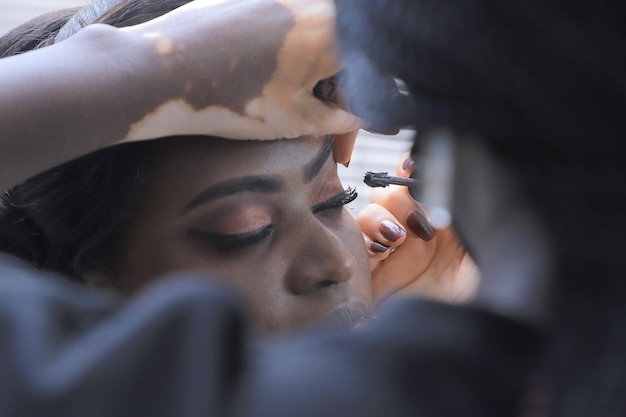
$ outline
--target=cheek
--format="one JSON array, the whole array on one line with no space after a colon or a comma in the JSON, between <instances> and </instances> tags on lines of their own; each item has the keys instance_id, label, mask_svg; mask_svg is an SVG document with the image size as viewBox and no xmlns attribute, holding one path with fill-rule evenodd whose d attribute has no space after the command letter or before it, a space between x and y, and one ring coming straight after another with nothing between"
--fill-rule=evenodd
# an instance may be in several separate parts
<instances>
[{"instance_id":1,"label":"cheek","mask_svg":"<svg viewBox=\"0 0 626 417\"><path fill-rule=\"evenodd\" d=\"M234 286L256 309L270 303L272 298L277 298L284 290L281 284L282 271L280 269L280 262L276 262L272 254L265 257L250 259L240 259L233 264L229 262L222 263L219 267L217 272L221 278L230 285Z\"/></svg>"},{"instance_id":2,"label":"cheek","mask_svg":"<svg viewBox=\"0 0 626 417\"><path fill-rule=\"evenodd\" d=\"M205 260L183 242L153 233L142 239L136 239L129 243L119 280L122 292L132 294L145 285L163 276L170 275L180 271L195 271L209 275L218 272L209 268Z\"/></svg>"},{"instance_id":3,"label":"cheek","mask_svg":"<svg viewBox=\"0 0 626 417\"><path fill-rule=\"evenodd\" d=\"M243 298L254 328L265 327L265 322L268 317L273 317L283 310L285 288L281 281L284 274L283 262L278 259L278 254L273 251L262 256L256 254L248 256L223 257L219 258L208 254L200 245L186 245L183 247L177 247L163 253L158 265L148 273L144 275L144 279L135 282L135 290L153 280L155 276L164 272L173 273L184 270L190 270L206 275L211 279L220 284L234 289Z\"/></svg>"},{"instance_id":4,"label":"cheek","mask_svg":"<svg viewBox=\"0 0 626 417\"><path fill-rule=\"evenodd\" d=\"M254 327L269 330L277 330L291 328L299 322L310 321L310 315L315 315L326 308L324 304L306 303L300 298L288 294L285 281L294 258L294 248L298 248L300 236L285 235L257 252L252 250L246 254L241 253L230 256L223 255L217 256L208 254L203 246L192 241L174 238L169 234L156 236L156 231L152 230L150 238L135 242L131 265L128 271L135 278L128 292L132 292L161 274L184 270L191 270L205 273L237 290L246 302ZM341 241L356 263L354 274L346 283L345 290L354 297L367 303L371 303L371 277L367 252L361 232L355 219L345 210L340 217L326 223L326 227Z\"/></svg>"},{"instance_id":5,"label":"cheek","mask_svg":"<svg viewBox=\"0 0 626 417\"><path fill-rule=\"evenodd\" d=\"M214 270L222 281L236 290L241 296L245 303L251 327L256 330L267 332L282 331L291 327L290 306L292 301L287 293L284 281L287 265L285 253L277 248L259 256L245 257L238 259L233 262L224 260L217 262L218 266Z\"/></svg>"},{"instance_id":6,"label":"cheek","mask_svg":"<svg viewBox=\"0 0 626 417\"><path fill-rule=\"evenodd\" d=\"M355 276L351 280L353 285L370 288L371 284L371 274L368 254L362 233L356 221L349 212L344 211L341 221L340 227L337 229L336 234L346 246L355 258L356 266Z\"/></svg>"}]
</instances>

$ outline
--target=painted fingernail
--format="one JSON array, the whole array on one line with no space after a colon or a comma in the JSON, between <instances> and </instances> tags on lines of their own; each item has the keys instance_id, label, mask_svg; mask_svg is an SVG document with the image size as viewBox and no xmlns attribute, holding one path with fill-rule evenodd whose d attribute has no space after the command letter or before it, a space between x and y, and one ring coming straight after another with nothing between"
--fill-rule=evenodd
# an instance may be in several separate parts
<instances>
[{"instance_id":1,"label":"painted fingernail","mask_svg":"<svg viewBox=\"0 0 626 417\"><path fill-rule=\"evenodd\" d=\"M381 222L380 228L380 232L384 238L392 242L395 242L407 233L399 226L393 222L388 220L384 220L386 221Z\"/></svg>"},{"instance_id":2,"label":"painted fingernail","mask_svg":"<svg viewBox=\"0 0 626 417\"><path fill-rule=\"evenodd\" d=\"M427 219L424 214L416 210L412 210L407 217L407 225L409 229L424 241L428 241L432 239L435 235L435 230Z\"/></svg>"},{"instance_id":3,"label":"painted fingernail","mask_svg":"<svg viewBox=\"0 0 626 417\"><path fill-rule=\"evenodd\" d=\"M387 246L381 244L381 243L375 241L370 244L370 251L374 253L383 253L389 249Z\"/></svg>"},{"instance_id":4,"label":"painted fingernail","mask_svg":"<svg viewBox=\"0 0 626 417\"><path fill-rule=\"evenodd\" d=\"M410 157L407 157L403 163L402 168L405 171L412 171L415 165L415 164L414 160Z\"/></svg>"}]
</instances>

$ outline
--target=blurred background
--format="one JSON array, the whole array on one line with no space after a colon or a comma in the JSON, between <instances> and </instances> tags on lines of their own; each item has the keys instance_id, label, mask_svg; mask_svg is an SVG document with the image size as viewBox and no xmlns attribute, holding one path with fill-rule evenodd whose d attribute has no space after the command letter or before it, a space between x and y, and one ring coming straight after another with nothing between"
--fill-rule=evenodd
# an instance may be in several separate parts
<instances>
[{"instance_id":1,"label":"blurred background","mask_svg":"<svg viewBox=\"0 0 626 417\"><path fill-rule=\"evenodd\" d=\"M87 0L0 0L0 35L6 34L10 29L27 20L40 14L67 7L74 7L81 6L87 3Z\"/></svg>"},{"instance_id":2,"label":"blurred background","mask_svg":"<svg viewBox=\"0 0 626 417\"><path fill-rule=\"evenodd\" d=\"M339 167L339 173L344 185L355 187L360 195L348 208L354 216L368 203L371 190L362 181L364 173L368 171L380 172L386 171L393 175L396 163L405 151L410 149L412 143L413 131L403 131L395 136L380 136L361 131L349 168ZM89 0L0 0L0 37L16 26L40 14L67 7L73 7L85 5Z\"/></svg>"}]
</instances>

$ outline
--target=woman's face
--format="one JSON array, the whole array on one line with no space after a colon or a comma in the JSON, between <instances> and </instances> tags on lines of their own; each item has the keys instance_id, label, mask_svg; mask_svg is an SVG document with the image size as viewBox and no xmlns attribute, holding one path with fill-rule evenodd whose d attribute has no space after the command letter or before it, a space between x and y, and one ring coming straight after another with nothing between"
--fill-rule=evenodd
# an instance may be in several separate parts
<instances>
[{"instance_id":1,"label":"woman's face","mask_svg":"<svg viewBox=\"0 0 626 417\"><path fill-rule=\"evenodd\" d=\"M235 141L193 138L160 141L155 144L147 169L146 184L125 226L126 253L118 276L113 280L124 293L132 293L145 283L165 273L180 270L206 271L234 285L248 303L255 328L261 331L280 332L298 325L326 318L337 323L350 325L367 315L371 301L369 264L361 232L344 206L354 196L340 184L332 154L332 142L325 137L272 141Z\"/></svg>"}]
</instances>

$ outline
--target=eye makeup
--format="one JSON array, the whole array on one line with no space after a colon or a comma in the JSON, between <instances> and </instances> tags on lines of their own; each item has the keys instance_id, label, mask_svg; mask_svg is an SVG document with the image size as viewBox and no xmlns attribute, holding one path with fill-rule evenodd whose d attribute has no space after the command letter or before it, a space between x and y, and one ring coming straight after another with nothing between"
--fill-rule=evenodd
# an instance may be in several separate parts
<instances>
[{"instance_id":1,"label":"eye makeup","mask_svg":"<svg viewBox=\"0 0 626 417\"><path fill-rule=\"evenodd\" d=\"M332 136L328 136L323 146L319 150L313 159L304 166L303 171L303 182L306 184L312 181L320 172L330 158L332 154L333 150L333 146L334 140Z\"/></svg>"},{"instance_id":2,"label":"eye makeup","mask_svg":"<svg viewBox=\"0 0 626 417\"><path fill-rule=\"evenodd\" d=\"M227 252L241 250L255 245L261 242L266 238L270 236L274 229L274 225L270 223L258 228L247 232L233 234L225 233L210 232L198 229L191 229L186 232L187 236L206 244L210 250L217 252ZM324 201L312 206L311 210L314 214L329 210L340 208L348 204L356 199L358 194L354 188L348 187L348 188Z\"/></svg>"},{"instance_id":3,"label":"eye makeup","mask_svg":"<svg viewBox=\"0 0 626 417\"><path fill-rule=\"evenodd\" d=\"M277 229L277 225L282 221L280 216L275 217L272 209L289 205L283 198L291 199L289 192L285 197L279 194L290 189L284 185L290 183L286 179L279 176L261 175L226 180L205 190L189 204L183 212L188 212L200 205L230 197L229 201L219 204L219 209L211 209L211 214L202 216L204 220L185 231L187 236L204 244L207 249L216 253L242 250L261 243ZM332 138L328 137L311 161L304 165L302 183L298 188L303 192L310 193L309 208L310 212L315 214L327 211L331 213L351 202L358 196L353 188L342 189L336 173L336 164L332 159ZM301 187L314 181L313 191L305 191L309 187ZM243 181L252 178L256 181ZM270 183L272 187L264 187ZM237 194L236 200L231 198ZM254 188L248 185L254 183ZM280 188L274 185L280 183ZM266 201L262 205L259 201ZM262 183L263 187L257 185Z\"/></svg>"},{"instance_id":4,"label":"eye makeup","mask_svg":"<svg viewBox=\"0 0 626 417\"><path fill-rule=\"evenodd\" d=\"M222 252L241 249L259 243L271 233L274 224L271 205L263 200L259 200L259 196L250 195L232 198L205 212L200 216L196 217L185 232L186 236L201 242L211 251Z\"/></svg>"},{"instance_id":5,"label":"eye makeup","mask_svg":"<svg viewBox=\"0 0 626 417\"><path fill-rule=\"evenodd\" d=\"M348 187L348 188L324 201L316 204L311 207L311 211L314 213L318 213L325 210L342 207L348 204L353 201L357 198L358 194L354 188Z\"/></svg>"},{"instance_id":6,"label":"eye makeup","mask_svg":"<svg viewBox=\"0 0 626 417\"><path fill-rule=\"evenodd\" d=\"M204 243L212 250L216 252L225 252L238 250L258 244L271 234L273 230L273 224L268 224L252 231L236 234L225 234L205 231L194 229L187 231L187 235Z\"/></svg>"},{"instance_id":7,"label":"eye makeup","mask_svg":"<svg viewBox=\"0 0 626 417\"><path fill-rule=\"evenodd\" d=\"M284 184L278 179L272 176L266 175L255 175L229 179L210 186L199 194L191 201L186 205L181 214L185 214L206 203L222 198L237 194L248 193L254 193L275 194L283 191Z\"/></svg>"}]
</instances>

